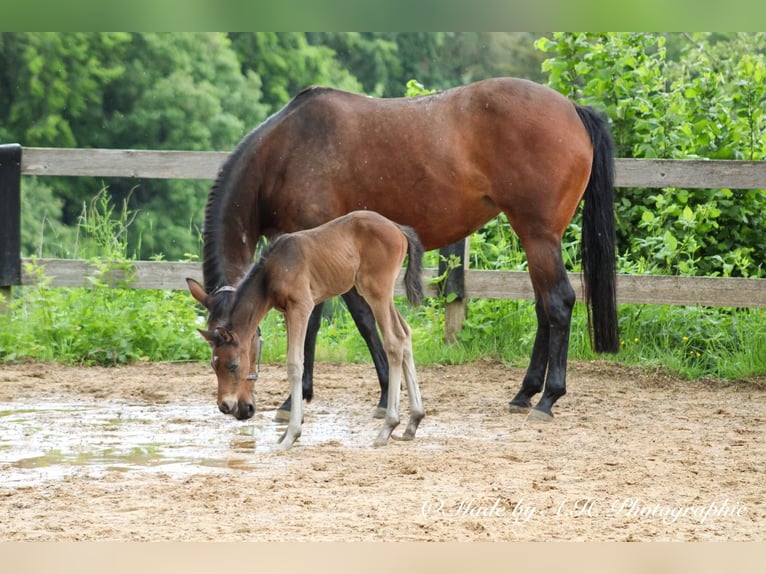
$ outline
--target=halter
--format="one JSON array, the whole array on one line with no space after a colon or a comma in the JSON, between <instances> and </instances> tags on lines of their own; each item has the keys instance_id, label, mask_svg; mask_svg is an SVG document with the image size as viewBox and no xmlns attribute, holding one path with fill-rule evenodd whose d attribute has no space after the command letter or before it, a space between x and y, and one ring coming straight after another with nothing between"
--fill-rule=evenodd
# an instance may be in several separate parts
<instances>
[{"instance_id":1,"label":"halter","mask_svg":"<svg viewBox=\"0 0 766 574\"><path fill-rule=\"evenodd\" d=\"M218 293L225 292L236 292L236 288L232 286L228 285L223 285L215 290L212 295L217 295Z\"/></svg>"}]
</instances>

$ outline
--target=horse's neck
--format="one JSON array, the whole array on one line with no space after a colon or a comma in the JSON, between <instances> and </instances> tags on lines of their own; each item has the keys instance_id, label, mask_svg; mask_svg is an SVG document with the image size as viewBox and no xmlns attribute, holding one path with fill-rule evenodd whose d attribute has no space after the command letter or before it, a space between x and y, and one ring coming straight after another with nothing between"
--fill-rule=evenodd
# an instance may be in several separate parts
<instances>
[{"instance_id":1,"label":"horse's neck","mask_svg":"<svg viewBox=\"0 0 766 574\"><path fill-rule=\"evenodd\" d=\"M208 222L210 230L206 232L203 251L203 273L205 280L205 287L209 291L224 285L235 285L246 273L251 264L258 237L258 231L249 227L249 216L253 200L242 202L227 197L229 205L242 205L241 209L235 210L229 209L222 205L216 208L217 212L215 220L211 218Z\"/></svg>"}]
</instances>

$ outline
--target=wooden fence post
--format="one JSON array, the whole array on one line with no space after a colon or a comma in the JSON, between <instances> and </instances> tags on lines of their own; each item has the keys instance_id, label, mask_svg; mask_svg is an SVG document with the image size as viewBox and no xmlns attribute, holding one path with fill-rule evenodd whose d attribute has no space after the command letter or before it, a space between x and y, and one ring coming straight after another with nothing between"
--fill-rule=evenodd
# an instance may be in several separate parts
<instances>
[{"instance_id":1,"label":"wooden fence post","mask_svg":"<svg viewBox=\"0 0 766 574\"><path fill-rule=\"evenodd\" d=\"M0 297L0 313L8 312L12 286L21 284L20 234L20 193L21 159L22 147L18 144L2 144L0 148Z\"/></svg>"},{"instance_id":2,"label":"wooden fence post","mask_svg":"<svg viewBox=\"0 0 766 574\"><path fill-rule=\"evenodd\" d=\"M465 290L465 270L468 259L468 249L469 243L464 239L440 249L438 276L442 276L447 273L445 278L439 286L439 290L442 296L455 295L454 299L445 304L445 342L450 345L456 341L456 334L461 330L466 311ZM453 255L459 260L459 266L449 270L449 261Z\"/></svg>"}]
</instances>

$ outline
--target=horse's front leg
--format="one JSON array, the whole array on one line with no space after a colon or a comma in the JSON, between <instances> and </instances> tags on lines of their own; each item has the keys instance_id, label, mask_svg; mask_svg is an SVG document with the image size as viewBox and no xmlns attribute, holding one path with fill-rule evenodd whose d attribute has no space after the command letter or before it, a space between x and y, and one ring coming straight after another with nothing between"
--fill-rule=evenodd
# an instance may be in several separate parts
<instances>
[{"instance_id":1,"label":"horse's front leg","mask_svg":"<svg viewBox=\"0 0 766 574\"><path fill-rule=\"evenodd\" d=\"M302 431L303 411L303 394L302 381L304 358L304 345L309 317L312 309L288 309L285 314L285 319L287 335L287 376L291 389L292 405L287 428L279 440L280 447L285 450L290 448L301 435Z\"/></svg>"},{"instance_id":2,"label":"horse's front leg","mask_svg":"<svg viewBox=\"0 0 766 574\"><path fill-rule=\"evenodd\" d=\"M319 303L314 308L309 318L305 339L303 347L304 351L302 382L303 399L310 403L313 397L313 370L314 364L316 343L318 332L321 322L323 303ZM292 395L291 393L275 413L274 422L286 422L289 420L292 403Z\"/></svg>"}]
</instances>

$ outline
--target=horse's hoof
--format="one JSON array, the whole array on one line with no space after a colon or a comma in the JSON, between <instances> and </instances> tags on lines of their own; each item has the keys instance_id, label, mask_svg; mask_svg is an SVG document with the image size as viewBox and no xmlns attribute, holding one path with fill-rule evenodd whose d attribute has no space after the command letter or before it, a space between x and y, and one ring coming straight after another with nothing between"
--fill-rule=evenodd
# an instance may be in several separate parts
<instances>
[{"instance_id":1,"label":"horse's hoof","mask_svg":"<svg viewBox=\"0 0 766 574\"><path fill-rule=\"evenodd\" d=\"M373 414L373 418L376 419L384 419L387 412L385 408L379 406L374 409Z\"/></svg>"},{"instance_id":2,"label":"horse's hoof","mask_svg":"<svg viewBox=\"0 0 766 574\"><path fill-rule=\"evenodd\" d=\"M278 409L275 414L273 421L279 423L285 423L289 422L290 415L290 411L282 409Z\"/></svg>"},{"instance_id":3,"label":"horse's hoof","mask_svg":"<svg viewBox=\"0 0 766 574\"><path fill-rule=\"evenodd\" d=\"M529 412L530 408L531 407L519 405L509 401L507 408L508 412L515 414L525 414Z\"/></svg>"},{"instance_id":4,"label":"horse's hoof","mask_svg":"<svg viewBox=\"0 0 766 574\"><path fill-rule=\"evenodd\" d=\"M399 437L399 436L392 435L391 438L394 440L403 442L410 441L414 440L414 435L407 435L406 433Z\"/></svg>"},{"instance_id":5,"label":"horse's hoof","mask_svg":"<svg viewBox=\"0 0 766 574\"><path fill-rule=\"evenodd\" d=\"M373 447L377 447L375 448L386 446L388 441L386 440L379 439L375 439L375 441L373 443Z\"/></svg>"},{"instance_id":6,"label":"horse's hoof","mask_svg":"<svg viewBox=\"0 0 766 574\"><path fill-rule=\"evenodd\" d=\"M553 415L545 412L536 408L529 410L527 418L529 420L545 422L549 422L554 419Z\"/></svg>"}]
</instances>

